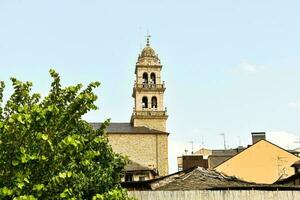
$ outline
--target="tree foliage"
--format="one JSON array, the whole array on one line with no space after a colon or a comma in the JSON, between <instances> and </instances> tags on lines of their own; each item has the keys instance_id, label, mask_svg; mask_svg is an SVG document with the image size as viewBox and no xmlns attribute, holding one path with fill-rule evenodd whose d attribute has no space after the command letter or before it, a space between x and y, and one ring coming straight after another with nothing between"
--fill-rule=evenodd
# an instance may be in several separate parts
<instances>
[{"instance_id":1,"label":"tree foliage","mask_svg":"<svg viewBox=\"0 0 300 200\"><path fill-rule=\"evenodd\" d=\"M97 109L95 103L97 96L93 93L93 89L99 86L99 82L92 82L85 88L80 84L63 88L60 83L60 77L54 70L50 70L50 74L53 80L49 94L42 100L39 94L31 94L32 82L22 82L14 78L10 78L15 91L3 106L3 97L4 83L0 81L0 199L116 199L128 199L126 192L119 185L121 172L126 162L125 158L118 154L114 153L108 143L105 130L110 121L104 122L99 130L94 130L86 121L82 120L82 116L89 111Z\"/></svg>"}]
</instances>

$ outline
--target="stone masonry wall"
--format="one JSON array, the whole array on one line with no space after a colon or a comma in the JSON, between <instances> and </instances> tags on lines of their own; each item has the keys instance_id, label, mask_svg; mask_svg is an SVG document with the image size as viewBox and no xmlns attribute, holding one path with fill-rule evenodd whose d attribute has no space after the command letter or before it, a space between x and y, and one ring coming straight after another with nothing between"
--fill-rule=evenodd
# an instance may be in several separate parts
<instances>
[{"instance_id":1,"label":"stone masonry wall","mask_svg":"<svg viewBox=\"0 0 300 200\"><path fill-rule=\"evenodd\" d=\"M144 134L122 133L118 134L117 132L112 134L108 134L109 143L112 147L115 152L128 156L130 160L131 160L145 166L157 168L159 171L161 177L168 174L168 138L167 134Z\"/></svg>"},{"instance_id":2,"label":"stone masonry wall","mask_svg":"<svg viewBox=\"0 0 300 200\"><path fill-rule=\"evenodd\" d=\"M154 119L134 119L134 127L138 127L143 126L153 129L165 132L166 130L166 119L158 119L152 118Z\"/></svg>"}]
</instances>

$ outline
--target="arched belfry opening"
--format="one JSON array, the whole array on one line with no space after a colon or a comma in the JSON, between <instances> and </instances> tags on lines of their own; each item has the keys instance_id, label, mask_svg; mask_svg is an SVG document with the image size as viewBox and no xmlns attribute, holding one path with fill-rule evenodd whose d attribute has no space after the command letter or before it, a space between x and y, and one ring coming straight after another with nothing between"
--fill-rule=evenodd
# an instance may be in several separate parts
<instances>
[{"instance_id":1,"label":"arched belfry opening","mask_svg":"<svg viewBox=\"0 0 300 200\"><path fill-rule=\"evenodd\" d=\"M145 72L143 74L143 81L142 79L143 83L144 84L148 84L148 74L149 73Z\"/></svg>"},{"instance_id":2,"label":"arched belfry opening","mask_svg":"<svg viewBox=\"0 0 300 200\"><path fill-rule=\"evenodd\" d=\"M166 122L168 118L167 111L164 106L164 100L165 84L161 80L162 65L158 56L155 51L150 44L149 38L148 36L146 46L142 50L138 57L135 68L135 74L136 80L133 89L132 96L134 99L134 106L131 118L131 123L133 127L139 127L144 126L152 129L159 130L165 132L166 130Z\"/></svg>"},{"instance_id":3,"label":"arched belfry opening","mask_svg":"<svg viewBox=\"0 0 300 200\"><path fill-rule=\"evenodd\" d=\"M152 72L150 76L150 83L152 84L156 84L156 77L155 73Z\"/></svg>"},{"instance_id":4,"label":"arched belfry opening","mask_svg":"<svg viewBox=\"0 0 300 200\"><path fill-rule=\"evenodd\" d=\"M133 139L131 133L126 141L134 151L128 151L128 147L122 149L126 153L132 153L133 155L128 154L133 161L142 166L148 166L151 170L155 170L155 173L164 176L168 174L168 141L167 122L168 116L166 108L164 106L164 94L166 89L162 79L162 65L158 56L154 49L150 45L149 36L147 36L147 45L143 48L138 56L134 71L135 75L135 79L132 92L132 96L134 99L134 106L132 112L130 123L131 127L126 129L131 131L136 134ZM125 180L132 181L139 180L136 175L132 176L125 174ZM154 148L145 148L145 144L151 144ZM147 133L151 134L151 137L146 136ZM148 179L139 179L143 181ZM143 172L143 178L145 178ZM135 148L137 146L140 148Z\"/></svg>"},{"instance_id":5,"label":"arched belfry opening","mask_svg":"<svg viewBox=\"0 0 300 200\"><path fill-rule=\"evenodd\" d=\"M151 107L155 109L157 109L157 97L155 96L154 95L151 99Z\"/></svg>"},{"instance_id":6,"label":"arched belfry opening","mask_svg":"<svg viewBox=\"0 0 300 200\"><path fill-rule=\"evenodd\" d=\"M148 108L148 99L145 95L142 99L142 107L143 109Z\"/></svg>"}]
</instances>

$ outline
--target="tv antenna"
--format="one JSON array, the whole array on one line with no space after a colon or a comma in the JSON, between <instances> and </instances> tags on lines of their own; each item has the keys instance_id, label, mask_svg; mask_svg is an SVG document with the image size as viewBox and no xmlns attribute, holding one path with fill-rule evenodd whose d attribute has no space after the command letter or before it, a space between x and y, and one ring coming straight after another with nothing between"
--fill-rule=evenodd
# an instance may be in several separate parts
<instances>
[{"instance_id":1,"label":"tv antenna","mask_svg":"<svg viewBox=\"0 0 300 200\"><path fill-rule=\"evenodd\" d=\"M225 133L221 133L220 135L224 137L223 138L224 150L226 150L226 142Z\"/></svg>"},{"instance_id":2,"label":"tv antenna","mask_svg":"<svg viewBox=\"0 0 300 200\"><path fill-rule=\"evenodd\" d=\"M192 149L191 154L195 153L194 152L193 141L188 142L191 143Z\"/></svg>"}]
</instances>

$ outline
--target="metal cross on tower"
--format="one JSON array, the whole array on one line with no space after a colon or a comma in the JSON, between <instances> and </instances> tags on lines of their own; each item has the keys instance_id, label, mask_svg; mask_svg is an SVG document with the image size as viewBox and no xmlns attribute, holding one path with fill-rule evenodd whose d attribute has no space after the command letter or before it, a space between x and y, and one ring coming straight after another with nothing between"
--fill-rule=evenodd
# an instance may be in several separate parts
<instances>
[{"instance_id":1,"label":"metal cross on tower","mask_svg":"<svg viewBox=\"0 0 300 200\"><path fill-rule=\"evenodd\" d=\"M147 44L145 45L150 46L150 38L151 36L147 30L147 35L145 36L147 39Z\"/></svg>"}]
</instances>

